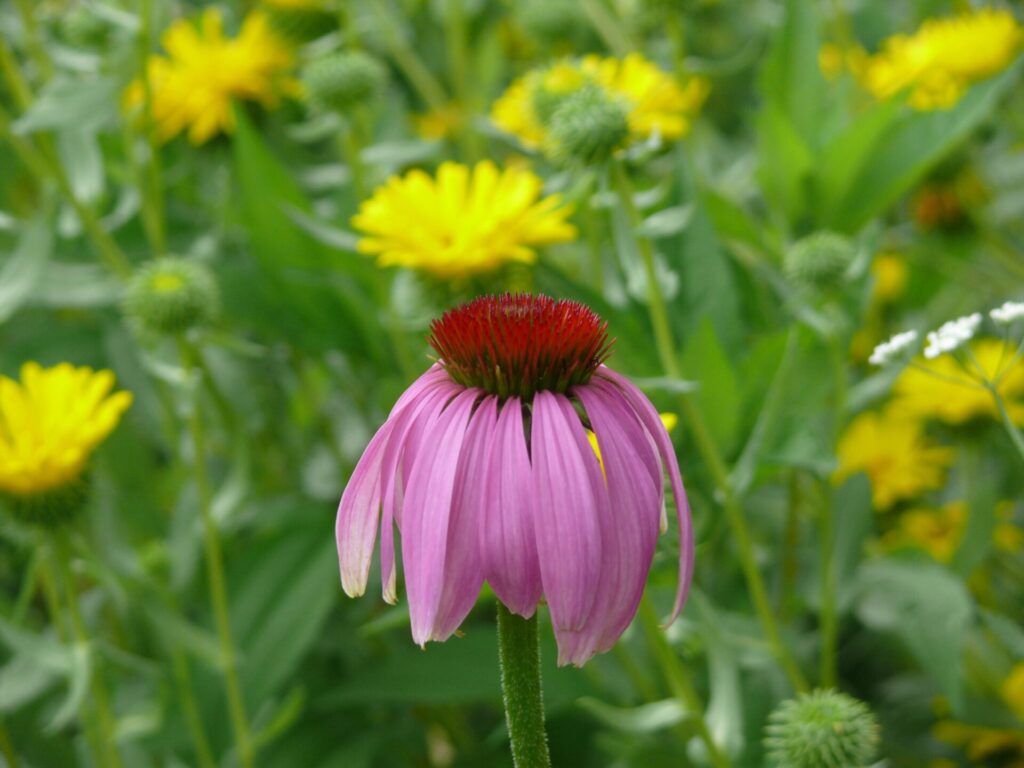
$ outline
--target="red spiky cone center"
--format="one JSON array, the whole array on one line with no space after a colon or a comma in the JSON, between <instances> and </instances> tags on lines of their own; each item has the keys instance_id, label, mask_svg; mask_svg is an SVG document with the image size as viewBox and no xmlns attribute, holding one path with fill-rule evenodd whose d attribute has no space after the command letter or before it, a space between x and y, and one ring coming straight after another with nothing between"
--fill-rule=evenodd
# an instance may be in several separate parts
<instances>
[{"instance_id":1,"label":"red spiky cone center","mask_svg":"<svg viewBox=\"0 0 1024 768\"><path fill-rule=\"evenodd\" d=\"M498 296L484 296L450 310L431 324L429 341L449 375L456 382L468 387L478 387L502 397L517 396L528 400L538 391L566 392L570 387L588 382L596 369L609 355L612 342L607 335L607 323L585 305L570 300L555 300L543 295L505 294Z\"/></svg>"}]
</instances>

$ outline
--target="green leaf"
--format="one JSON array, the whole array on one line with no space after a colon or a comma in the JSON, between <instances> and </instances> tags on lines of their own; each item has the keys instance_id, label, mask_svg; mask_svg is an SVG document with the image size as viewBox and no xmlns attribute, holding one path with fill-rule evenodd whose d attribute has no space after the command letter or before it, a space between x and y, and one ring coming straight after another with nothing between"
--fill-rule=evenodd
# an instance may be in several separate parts
<instances>
[{"instance_id":1,"label":"green leaf","mask_svg":"<svg viewBox=\"0 0 1024 768\"><path fill-rule=\"evenodd\" d=\"M37 282L29 300L32 305L58 309L103 307L117 303L121 298L123 286L109 270L97 264L50 261L45 265L43 277Z\"/></svg>"},{"instance_id":2,"label":"green leaf","mask_svg":"<svg viewBox=\"0 0 1024 768\"><path fill-rule=\"evenodd\" d=\"M17 655L0 670L0 712L13 712L45 693L58 679L55 673L23 655Z\"/></svg>"},{"instance_id":3,"label":"green leaf","mask_svg":"<svg viewBox=\"0 0 1024 768\"><path fill-rule=\"evenodd\" d=\"M636 235L652 239L657 239L669 237L679 234L684 231L693 215L693 207L689 205L680 205L663 209L648 216L636 230Z\"/></svg>"},{"instance_id":4,"label":"green leaf","mask_svg":"<svg viewBox=\"0 0 1024 768\"><path fill-rule=\"evenodd\" d=\"M972 601L963 582L941 566L927 561L905 561L894 559L885 559L865 563L857 574L857 614L862 622L873 629L893 633L900 638L938 687L949 700L955 712L960 712L964 703L961 655L973 614Z\"/></svg>"},{"instance_id":5,"label":"green leaf","mask_svg":"<svg viewBox=\"0 0 1024 768\"><path fill-rule=\"evenodd\" d=\"M40 281L49 261L53 244L52 230L42 213L30 222L20 237L17 247L0 268L0 325L10 318L32 295Z\"/></svg>"},{"instance_id":6,"label":"green leaf","mask_svg":"<svg viewBox=\"0 0 1024 768\"><path fill-rule=\"evenodd\" d=\"M677 699L668 699L628 708L616 707L589 696L578 699L578 705L592 715L604 725L615 730L631 733L654 733L679 724L691 716Z\"/></svg>"},{"instance_id":7,"label":"green leaf","mask_svg":"<svg viewBox=\"0 0 1024 768\"><path fill-rule=\"evenodd\" d=\"M43 88L29 108L11 127L15 133L22 134L70 128L86 131L95 131L114 123L120 112L117 102L118 84L112 77L95 77L85 80L61 76L53 79Z\"/></svg>"},{"instance_id":8,"label":"green leaf","mask_svg":"<svg viewBox=\"0 0 1024 768\"><path fill-rule=\"evenodd\" d=\"M871 160L846 188L827 223L833 228L846 233L853 233L905 194L958 145L991 113L1003 95L1019 77L1022 65L1019 61L999 75L970 89L953 109L922 112L907 110L892 126L879 126L879 136L870 153Z\"/></svg>"},{"instance_id":9,"label":"green leaf","mask_svg":"<svg viewBox=\"0 0 1024 768\"><path fill-rule=\"evenodd\" d=\"M704 319L691 337L682 357L684 370L698 382L700 387L695 396L717 443L725 449L735 441L741 412L741 397L735 372L709 319Z\"/></svg>"}]
</instances>

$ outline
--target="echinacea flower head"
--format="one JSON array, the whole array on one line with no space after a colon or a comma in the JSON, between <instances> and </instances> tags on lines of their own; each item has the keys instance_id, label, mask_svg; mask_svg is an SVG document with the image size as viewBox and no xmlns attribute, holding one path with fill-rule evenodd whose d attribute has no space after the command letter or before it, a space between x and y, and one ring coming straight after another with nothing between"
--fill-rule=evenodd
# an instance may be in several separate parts
<instances>
[{"instance_id":1,"label":"echinacea flower head","mask_svg":"<svg viewBox=\"0 0 1024 768\"><path fill-rule=\"evenodd\" d=\"M379 266L399 266L420 269L442 279L461 278L493 271L509 262L532 263L537 257L533 247L573 240L577 229L566 220L571 212L558 195L542 197L543 180L525 167L512 166L501 170L491 161L482 161L472 167L452 162L442 163L434 177L419 169L391 178L361 205L351 224L365 235L357 244L360 252L377 256Z\"/></svg>"},{"instance_id":2,"label":"echinacea flower head","mask_svg":"<svg viewBox=\"0 0 1024 768\"><path fill-rule=\"evenodd\" d=\"M664 501L663 471L668 471L680 527L680 581L672 618L683 608L692 572L693 542L688 504L671 441L654 407L633 383L604 365L611 348L604 321L582 304L535 295L484 296L450 311L431 325L430 342L439 360L405 391L363 454L341 498L336 527L342 585L348 596L359 596L365 591L378 527L384 599L396 601L396 570L393 528L398 527L414 642L421 644L450 637L471 610L485 581L511 613L531 617L542 599L547 602L559 649L559 664L579 664L613 646L635 615L654 553ZM604 473L587 438L592 429L603 457Z\"/></svg>"},{"instance_id":3,"label":"echinacea flower head","mask_svg":"<svg viewBox=\"0 0 1024 768\"><path fill-rule=\"evenodd\" d=\"M124 390L111 394L115 381L114 374L109 370L98 371L65 363L46 369L33 362L22 365L19 382L0 375L0 493L8 497L16 509L34 499L55 493L78 482L93 451L115 428L132 401L132 395Z\"/></svg>"},{"instance_id":4,"label":"echinacea flower head","mask_svg":"<svg viewBox=\"0 0 1024 768\"><path fill-rule=\"evenodd\" d=\"M970 343L971 362L966 371L954 357L945 355L932 360L921 360L918 365L906 368L894 383L894 401L902 411L915 418L934 420L953 425L962 425L979 418L999 418L998 410L989 393L967 374L968 370L994 382L1012 420L1018 424L1024 424L1024 361L1015 357L1002 340L990 338L980 338Z\"/></svg>"},{"instance_id":5,"label":"echinacea flower head","mask_svg":"<svg viewBox=\"0 0 1024 768\"><path fill-rule=\"evenodd\" d=\"M856 74L865 88L878 99L887 99L905 91L909 92L909 105L920 110L931 110L951 107L960 99L972 83L989 77L1008 67L1020 51L1024 30L1009 11L989 7L953 17L927 20L912 35L897 35L886 40L878 53L870 56Z\"/></svg>"},{"instance_id":6,"label":"echinacea flower head","mask_svg":"<svg viewBox=\"0 0 1024 768\"><path fill-rule=\"evenodd\" d=\"M292 53L271 30L264 15L254 12L245 18L236 38L225 38L222 15L214 8L204 10L197 23L187 19L176 21L163 34L161 42L166 55L151 55L146 68L154 129L159 140L166 141L186 131L192 144L201 145L220 133L231 133L235 127L234 100L256 101L266 108L274 107L282 94L294 90L294 84L287 74L294 61ZM124 94L128 108L138 109L145 103L146 85L137 79Z\"/></svg>"},{"instance_id":7,"label":"echinacea flower head","mask_svg":"<svg viewBox=\"0 0 1024 768\"><path fill-rule=\"evenodd\" d=\"M693 76L683 84L637 52L620 59L588 55L580 59L565 59L545 69L535 70L514 81L492 107L491 120L502 130L516 137L525 147L538 148L548 141L548 122L563 98L589 86L599 88L625 112L630 138L635 141L643 141L656 134L662 139L671 141L685 136L708 94L709 86L705 79Z\"/></svg>"},{"instance_id":8,"label":"echinacea flower head","mask_svg":"<svg viewBox=\"0 0 1024 768\"><path fill-rule=\"evenodd\" d=\"M853 419L839 440L837 451L839 465L833 476L833 481L839 483L858 473L866 474L871 484L873 506L880 511L887 510L899 501L913 499L925 492L941 488L945 482L946 469L952 464L954 457L953 450L936 445L926 437L922 423L910 417L896 407L891 406L881 412L864 412Z\"/></svg>"}]
</instances>

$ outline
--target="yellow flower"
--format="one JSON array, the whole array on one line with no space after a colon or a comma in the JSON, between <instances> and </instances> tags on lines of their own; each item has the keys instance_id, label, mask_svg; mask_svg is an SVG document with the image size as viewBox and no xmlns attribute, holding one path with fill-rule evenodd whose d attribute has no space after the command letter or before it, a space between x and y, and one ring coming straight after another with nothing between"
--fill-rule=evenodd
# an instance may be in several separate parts
<instances>
[{"instance_id":1,"label":"yellow flower","mask_svg":"<svg viewBox=\"0 0 1024 768\"><path fill-rule=\"evenodd\" d=\"M564 60L545 69L535 70L513 82L492 107L491 119L499 128L517 137L525 146L533 148L544 144L546 113L557 105L559 97L576 90L589 83L596 84L625 107L631 138L640 142L655 133L667 140L679 139L688 133L693 116L698 112L708 93L709 83L702 77L689 78L685 85L680 85L676 79L639 54L635 53L620 59L589 55L577 60Z\"/></svg>"},{"instance_id":2,"label":"yellow flower","mask_svg":"<svg viewBox=\"0 0 1024 768\"><path fill-rule=\"evenodd\" d=\"M1020 26L1009 11L987 8L943 19L929 19L912 35L898 35L885 40L880 52L868 58L859 76L864 87L878 99L888 99L903 91L909 91L911 107L922 110L948 108L956 103L972 83L990 76L1007 67L1018 53L1024 35Z\"/></svg>"},{"instance_id":3,"label":"yellow flower","mask_svg":"<svg viewBox=\"0 0 1024 768\"><path fill-rule=\"evenodd\" d=\"M562 205L558 195L541 198L543 180L524 167L511 167L501 170L488 160L471 167L453 162L442 163L435 178L418 169L391 178L361 205L351 224L366 235L357 245L361 253L375 254L379 265L418 268L442 278L459 278L493 270L508 262L532 263L537 255L531 246L574 240L577 231L566 219L572 210Z\"/></svg>"},{"instance_id":4,"label":"yellow flower","mask_svg":"<svg viewBox=\"0 0 1024 768\"><path fill-rule=\"evenodd\" d=\"M429 140L437 140L444 139L458 131L462 125L465 118L462 109L454 102L443 107L431 110L425 113L413 116L413 124L420 137Z\"/></svg>"},{"instance_id":5,"label":"yellow flower","mask_svg":"<svg viewBox=\"0 0 1024 768\"><path fill-rule=\"evenodd\" d=\"M901 513L895 527L882 538L882 548L891 551L907 547L914 547L924 550L936 560L945 563L950 562L960 545L967 525L969 511L967 504L959 500L947 504L939 509L915 509ZM1012 503L1002 502L996 508L997 521L993 533L993 542L997 549L1010 552L1018 551L1024 541L1024 534L1012 521Z\"/></svg>"},{"instance_id":6,"label":"yellow flower","mask_svg":"<svg viewBox=\"0 0 1024 768\"><path fill-rule=\"evenodd\" d=\"M268 108L273 107L282 93L295 87L285 74L293 62L292 54L271 31L264 16L256 12L245 18L238 36L232 39L224 38L222 16L213 8L203 11L197 26L189 20L178 20L162 36L162 45L168 56L153 55L148 61L146 74L151 92L151 111L158 139L165 142L186 130L192 144L200 145L220 133L230 133L235 125L232 100L253 100ZM145 101L145 85L137 79L126 91L125 99L129 108L139 108Z\"/></svg>"},{"instance_id":7,"label":"yellow flower","mask_svg":"<svg viewBox=\"0 0 1024 768\"><path fill-rule=\"evenodd\" d=\"M952 424L962 424L979 417L998 417L998 411L989 393L971 380L952 356L944 355L930 361L918 360L920 367L906 368L894 384L894 394L899 407L911 415ZM1002 341L990 338L977 340L969 347L980 367L990 380L1002 375L998 388L1012 418L1019 424L1024 424L1024 362L1017 360L1011 369L1006 369L1013 359L1012 350L1007 349Z\"/></svg>"},{"instance_id":8,"label":"yellow flower","mask_svg":"<svg viewBox=\"0 0 1024 768\"><path fill-rule=\"evenodd\" d=\"M1024 722L1024 661L1015 665L1001 687L1001 695L1004 701L1017 718Z\"/></svg>"},{"instance_id":9,"label":"yellow flower","mask_svg":"<svg viewBox=\"0 0 1024 768\"><path fill-rule=\"evenodd\" d=\"M896 253L884 252L876 255L871 267L871 273L874 279L872 296L875 301L886 304L894 302L902 296L906 287L907 279L907 266L903 257Z\"/></svg>"},{"instance_id":10,"label":"yellow flower","mask_svg":"<svg viewBox=\"0 0 1024 768\"><path fill-rule=\"evenodd\" d=\"M933 730L936 738L951 745L964 748L967 757L975 766L988 758L998 756L1008 761L997 763L1008 768L1022 768L1024 764L1024 731L989 727L949 721L944 721L937 724Z\"/></svg>"},{"instance_id":11,"label":"yellow flower","mask_svg":"<svg viewBox=\"0 0 1024 768\"><path fill-rule=\"evenodd\" d=\"M320 10L326 5L320 0L262 0L262 5L270 8L279 9L286 9L290 10L294 9L303 10Z\"/></svg>"},{"instance_id":12,"label":"yellow flower","mask_svg":"<svg viewBox=\"0 0 1024 768\"><path fill-rule=\"evenodd\" d=\"M65 363L46 370L31 361L21 368L20 383L0 376L0 491L20 496L27 496L61 488L77 479L94 449L117 425L123 413L132 403L132 394L124 391L111 394L115 375L107 370L95 372L89 368L77 368Z\"/></svg>"},{"instance_id":13,"label":"yellow flower","mask_svg":"<svg viewBox=\"0 0 1024 768\"><path fill-rule=\"evenodd\" d=\"M838 483L859 472L865 473L871 481L873 504L877 510L886 510L899 501L914 498L926 491L941 488L945 481L945 471L954 460L952 449L937 446L925 437L921 423L907 416L898 409L891 406L881 413L866 412L853 419L840 439L837 450L839 466L833 476L833 481Z\"/></svg>"}]
</instances>

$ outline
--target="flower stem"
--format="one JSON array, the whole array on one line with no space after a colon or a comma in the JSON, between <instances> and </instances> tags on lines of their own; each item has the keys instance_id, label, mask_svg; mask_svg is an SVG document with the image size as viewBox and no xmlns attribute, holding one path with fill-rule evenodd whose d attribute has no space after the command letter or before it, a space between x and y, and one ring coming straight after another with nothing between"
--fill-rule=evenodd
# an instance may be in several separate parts
<instances>
[{"instance_id":1,"label":"flower stem","mask_svg":"<svg viewBox=\"0 0 1024 768\"><path fill-rule=\"evenodd\" d=\"M101 758L100 765L112 768L120 768L123 764L116 745L115 722L109 701L109 697L98 666L98 656L92 657L92 644L79 609L77 593L69 565L73 552L66 533L62 532L56 536L54 558L57 573L56 579L63 583L74 644L90 650L90 660L88 676L97 733L95 750ZM81 715L84 721L87 713L83 711Z\"/></svg>"},{"instance_id":2,"label":"flower stem","mask_svg":"<svg viewBox=\"0 0 1024 768\"><path fill-rule=\"evenodd\" d=\"M193 691L192 679L186 655L180 648L172 646L171 651L173 671L176 685L190 735L192 739L197 763L202 768L216 768L216 762L213 757Z\"/></svg>"},{"instance_id":3,"label":"flower stem","mask_svg":"<svg viewBox=\"0 0 1024 768\"><path fill-rule=\"evenodd\" d=\"M498 606L498 636L503 698L514 766L518 768L550 768L551 763L545 730L540 665L539 639L536 613L530 620L514 615L499 601Z\"/></svg>"},{"instance_id":4,"label":"flower stem","mask_svg":"<svg viewBox=\"0 0 1024 768\"><path fill-rule=\"evenodd\" d=\"M342 159L348 166L349 172L350 190L354 208L358 208L364 198L366 189L365 178L365 167L362 159L360 141L356 131L356 126L354 120L346 119L338 135L339 148Z\"/></svg>"},{"instance_id":5,"label":"flower stem","mask_svg":"<svg viewBox=\"0 0 1024 768\"><path fill-rule=\"evenodd\" d=\"M998 410L1004 427L1021 460L1024 461L1024 437L1013 421L1006 407L1005 402L998 390L990 381L986 380L983 383L993 400Z\"/></svg>"},{"instance_id":6,"label":"flower stem","mask_svg":"<svg viewBox=\"0 0 1024 768\"><path fill-rule=\"evenodd\" d=\"M741 508L733 491L725 461L695 401L687 393L679 393L678 401L681 414L711 475L718 492L737 546L740 562L754 606L773 653L795 689L801 692L808 690L808 685L795 660L783 642L763 579L755 561L753 541ZM633 200L633 188L627 172L622 163L614 163L613 172L621 203L633 227L633 233L645 272L648 295L648 310L655 337L655 344L665 372L672 378L683 379L682 368L678 360L665 302L658 285L652 245L648 239L634 234L642 220Z\"/></svg>"},{"instance_id":7,"label":"flower stem","mask_svg":"<svg viewBox=\"0 0 1024 768\"><path fill-rule=\"evenodd\" d=\"M193 469L197 492L197 502L203 526L209 590L219 642L228 707L240 763L245 768L253 768L255 761L255 751L248 723L237 667L237 656L231 630L222 551L219 532L211 511L210 488L205 465L205 438L198 398L193 399L188 425L193 449ZM179 354L187 371L201 375L201 367L196 363L197 353L184 337L179 337Z\"/></svg>"},{"instance_id":8,"label":"flower stem","mask_svg":"<svg viewBox=\"0 0 1024 768\"><path fill-rule=\"evenodd\" d=\"M373 0L370 4L385 37L389 51L396 64L425 104L432 109L441 110L447 103L447 98L444 90L430 70L404 38L402 31L398 27L385 0Z\"/></svg>"},{"instance_id":9,"label":"flower stem","mask_svg":"<svg viewBox=\"0 0 1024 768\"><path fill-rule=\"evenodd\" d=\"M642 597L639 609L639 618L652 652L666 678L670 690L693 718L693 725L707 750L708 758L715 768L729 768L730 760L715 742L705 719L704 704L695 688L689 671L670 646L661 627L652 603L646 595ZM693 736L691 728L683 726L680 730L686 740Z\"/></svg>"},{"instance_id":10,"label":"flower stem","mask_svg":"<svg viewBox=\"0 0 1024 768\"><path fill-rule=\"evenodd\" d=\"M6 762L7 768L20 768L20 762L14 749L9 737L6 726L2 718L0 718L0 754L2 754Z\"/></svg>"},{"instance_id":11,"label":"flower stem","mask_svg":"<svg viewBox=\"0 0 1024 768\"><path fill-rule=\"evenodd\" d=\"M835 541L835 512L832 488L828 480L823 480L822 485L823 500L821 506L819 523L821 584L819 621L821 637L820 672L821 686L825 688L835 687L837 680L838 619L836 603L836 565L834 553ZM846 367L844 357L844 348L836 337L828 340L829 356L834 382L834 392L833 411L834 415L833 444L837 444L845 416L847 394Z\"/></svg>"},{"instance_id":12,"label":"flower stem","mask_svg":"<svg viewBox=\"0 0 1024 768\"><path fill-rule=\"evenodd\" d=\"M623 57L638 49L624 31L622 21L604 4L603 0L581 0L582 10L601 39L616 56Z\"/></svg>"}]
</instances>

